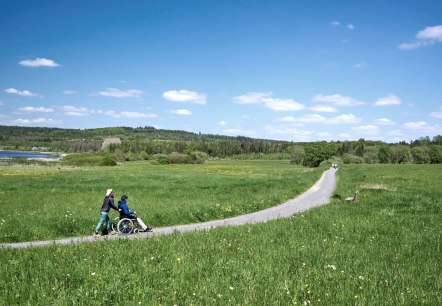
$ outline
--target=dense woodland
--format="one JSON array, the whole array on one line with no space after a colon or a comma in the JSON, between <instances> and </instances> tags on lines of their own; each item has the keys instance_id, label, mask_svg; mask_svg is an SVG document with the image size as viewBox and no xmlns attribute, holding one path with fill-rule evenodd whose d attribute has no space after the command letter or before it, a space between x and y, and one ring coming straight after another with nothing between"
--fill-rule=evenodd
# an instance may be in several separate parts
<instances>
[{"instance_id":1,"label":"dense woodland","mask_svg":"<svg viewBox=\"0 0 442 306\"><path fill-rule=\"evenodd\" d=\"M360 139L356 141L317 142L309 143L281 141L196 133L181 131L156 129L152 127L120 127L89 129L68 129L36 127L0 126L0 148L8 150L32 150L71 153L88 152L101 153L105 152L111 154L121 160L127 160L148 159L153 156L175 154L191 154L198 152L210 158L267 159L289 159L295 164L303 164L309 166L317 166L321 161L336 156L346 163L442 163L442 136L428 137L422 137L411 142L389 143ZM109 138L118 139L118 143L111 143L103 147L104 141Z\"/></svg>"}]
</instances>

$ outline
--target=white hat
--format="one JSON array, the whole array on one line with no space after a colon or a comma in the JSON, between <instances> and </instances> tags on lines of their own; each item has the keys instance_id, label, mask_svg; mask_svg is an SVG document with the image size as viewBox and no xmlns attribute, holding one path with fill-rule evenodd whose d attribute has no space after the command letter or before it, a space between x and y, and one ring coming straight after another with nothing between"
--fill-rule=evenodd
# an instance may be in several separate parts
<instances>
[{"instance_id":1,"label":"white hat","mask_svg":"<svg viewBox=\"0 0 442 306\"><path fill-rule=\"evenodd\" d=\"M106 196L109 196L113 191L113 189L107 189L106 194Z\"/></svg>"}]
</instances>

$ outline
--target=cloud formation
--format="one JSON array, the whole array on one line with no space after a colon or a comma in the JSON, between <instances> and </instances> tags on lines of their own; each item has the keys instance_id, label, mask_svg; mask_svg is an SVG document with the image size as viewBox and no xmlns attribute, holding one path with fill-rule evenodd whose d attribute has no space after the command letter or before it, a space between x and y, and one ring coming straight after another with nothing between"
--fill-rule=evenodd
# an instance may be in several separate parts
<instances>
[{"instance_id":1,"label":"cloud formation","mask_svg":"<svg viewBox=\"0 0 442 306\"><path fill-rule=\"evenodd\" d=\"M375 106L383 106L396 105L400 105L401 103L401 102L400 98L395 95L391 94L391 95L381 98L380 98L375 102Z\"/></svg>"},{"instance_id":2,"label":"cloud formation","mask_svg":"<svg viewBox=\"0 0 442 306\"><path fill-rule=\"evenodd\" d=\"M133 112L125 111L117 113L118 112L112 111L107 111L105 114L111 117L118 118L138 119L143 118L147 118L151 119L153 118L157 118L157 115L155 114L148 114L137 112Z\"/></svg>"},{"instance_id":3,"label":"cloud formation","mask_svg":"<svg viewBox=\"0 0 442 306\"><path fill-rule=\"evenodd\" d=\"M398 48L402 50L410 50L428 46L435 44L437 42L442 42L442 25L435 26L427 27L419 32L415 36L415 40L411 42L398 45Z\"/></svg>"},{"instance_id":4,"label":"cloud formation","mask_svg":"<svg viewBox=\"0 0 442 306\"><path fill-rule=\"evenodd\" d=\"M40 97L40 95L31 92L27 90L21 91L18 90L14 88L8 88L4 90L6 93L13 94L26 97Z\"/></svg>"},{"instance_id":5,"label":"cloud formation","mask_svg":"<svg viewBox=\"0 0 442 306\"><path fill-rule=\"evenodd\" d=\"M83 107L77 107L68 105L64 105L62 108L63 114L67 116L79 116L77 117L87 116L96 112L95 110L91 110L87 108Z\"/></svg>"},{"instance_id":6,"label":"cloud formation","mask_svg":"<svg viewBox=\"0 0 442 306\"><path fill-rule=\"evenodd\" d=\"M275 111L298 111L306 108L305 106L291 99L272 98L273 94L270 92L265 93L263 92L250 92L243 95L233 97L234 103L243 104L261 104L268 108L269 108Z\"/></svg>"},{"instance_id":7,"label":"cloud formation","mask_svg":"<svg viewBox=\"0 0 442 306\"><path fill-rule=\"evenodd\" d=\"M106 88L106 89L95 94L93 95L98 95L107 97L124 98L137 98L142 96L144 92L140 90L135 89L123 90L112 88Z\"/></svg>"},{"instance_id":8,"label":"cloud formation","mask_svg":"<svg viewBox=\"0 0 442 306\"><path fill-rule=\"evenodd\" d=\"M54 112L54 109L50 108L38 107L27 106L29 107L22 107L17 109L21 112L28 113L34 113L38 112L47 113Z\"/></svg>"},{"instance_id":9,"label":"cloud formation","mask_svg":"<svg viewBox=\"0 0 442 306\"><path fill-rule=\"evenodd\" d=\"M385 118L378 118L380 119L375 119L373 123L377 125L394 125L395 123L389 119Z\"/></svg>"},{"instance_id":10,"label":"cloud formation","mask_svg":"<svg viewBox=\"0 0 442 306\"><path fill-rule=\"evenodd\" d=\"M36 118L34 119L17 119L12 121L12 124L19 125L27 125L31 124L35 125L52 126L61 124L61 122L60 121L48 118Z\"/></svg>"},{"instance_id":11,"label":"cloud formation","mask_svg":"<svg viewBox=\"0 0 442 306\"><path fill-rule=\"evenodd\" d=\"M344 96L340 95L342 94L338 94L328 95L319 94L315 96L311 99L315 102L333 103L334 105L341 106L356 106L365 104L365 102L354 99L350 97Z\"/></svg>"},{"instance_id":12,"label":"cloud formation","mask_svg":"<svg viewBox=\"0 0 442 306\"><path fill-rule=\"evenodd\" d=\"M49 59L43 58L37 58L32 60L30 59L20 61L19 64L26 67L36 68L37 67L59 67L60 65L54 61Z\"/></svg>"},{"instance_id":13,"label":"cloud formation","mask_svg":"<svg viewBox=\"0 0 442 306\"><path fill-rule=\"evenodd\" d=\"M439 110L431 113L430 116L438 119L442 119L442 106Z\"/></svg>"},{"instance_id":14,"label":"cloud formation","mask_svg":"<svg viewBox=\"0 0 442 306\"><path fill-rule=\"evenodd\" d=\"M172 110L171 113L178 115L192 115L192 112L188 110L184 109L180 109L176 110Z\"/></svg>"},{"instance_id":15,"label":"cloud formation","mask_svg":"<svg viewBox=\"0 0 442 306\"><path fill-rule=\"evenodd\" d=\"M309 109L314 111L321 112L337 112L337 109L335 107L331 106L321 105L316 105L318 106L309 107Z\"/></svg>"},{"instance_id":16,"label":"cloud formation","mask_svg":"<svg viewBox=\"0 0 442 306\"><path fill-rule=\"evenodd\" d=\"M204 105L207 103L205 94L192 91L184 90L170 90L172 91L167 91L162 94L163 98L169 101L176 102L182 102L194 104L199 104Z\"/></svg>"}]
</instances>

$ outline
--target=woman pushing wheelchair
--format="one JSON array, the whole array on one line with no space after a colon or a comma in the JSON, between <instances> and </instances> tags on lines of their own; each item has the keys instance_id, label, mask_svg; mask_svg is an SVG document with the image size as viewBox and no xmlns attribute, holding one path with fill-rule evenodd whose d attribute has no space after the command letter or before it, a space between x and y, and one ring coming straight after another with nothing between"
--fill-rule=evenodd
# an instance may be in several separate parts
<instances>
[{"instance_id":1,"label":"woman pushing wheelchair","mask_svg":"<svg viewBox=\"0 0 442 306\"><path fill-rule=\"evenodd\" d=\"M140 225L141 229L145 232L151 231L153 227L148 226L138 217L137 217L135 212L130 210L127 204L128 196L124 194L118 202L118 206L120 213L120 219L127 218L134 220Z\"/></svg>"}]
</instances>

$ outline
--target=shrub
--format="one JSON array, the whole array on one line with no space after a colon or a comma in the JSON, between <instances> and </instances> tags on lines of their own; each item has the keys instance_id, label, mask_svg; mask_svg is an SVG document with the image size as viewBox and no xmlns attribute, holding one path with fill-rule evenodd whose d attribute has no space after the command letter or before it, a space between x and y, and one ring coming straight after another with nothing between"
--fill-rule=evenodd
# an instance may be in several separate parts
<instances>
[{"instance_id":1,"label":"shrub","mask_svg":"<svg viewBox=\"0 0 442 306\"><path fill-rule=\"evenodd\" d=\"M114 156L109 155L105 156L102 160L101 165L104 166L116 166L117 164L116 158Z\"/></svg>"},{"instance_id":2,"label":"shrub","mask_svg":"<svg viewBox=\"0 0 442 306\"><path fill-rule=\"evenodd\" d=\"M168 156L165 154L154 154L153 156L152 154L151 160L155 161L151 164L170 164Z\"/></svg>"},{"instance_id":3,"label":"shrub","mask_svg":"<svg viewBox=\"0 0 442 306\"><path fill-rule=\"evenodd\" d=\"M70 154L64 157L63 160L66 163L78 166L84 166L88 165L93 166L93 165L100 166L114 166L117 164L115 159L114 157L110 155L106 155L90 153L80 153L76 154Z\"/></svg>"},{"instance_id":4,"label":"shrub","mask_svg":"<svg viewBox=\"0 0 442 306\"><path fill-rule=\"evenodd\" d=\"M304 148L301 146L294 146L292 150L292 153L290 163L293 164L299 165L302 163L305 153Z\"/></svg>"},{"instance_id":5,"label":"shrub","mask_svg":"<svg viewBox=\"0 0 442 306\"><path fill-rule=\"evenodd\" d=\"M346 153L342 155L342 161L346 164L362 164L364 162L363 158L360 157L352 154Z\"/></svg>"},{"instance_id":6,"label":"shrub","mask_svg":"<svg viewBox=\"0 0 442 306\"><path fill-rule=\"evenodd\" d=\"M197 163L200 164L204 162L204 160L200 158L193 156L185 154L174 152L172 152L169 156L169 162L173 164L193 164Z\"/></svg>"},{"instance_id":7,"label":"shrub","mask_svg":"<svg viewBox=\"0 0 442 306\"><path fill-rule=\"evenodd\" d=\"M430 163L431 160L430 155L430 149L427 147L413 147L411 150L411 154L413 158L414 163L419 164L425 164Z\"/></svg>"},{"instance_id":8,"label":"shrub","mask_svg":"<svg viewBox=\"0 0 442 306\"><path fill-rule=\"evenodd\" d=\"M206 152L196 151L193 152L189 154L189 155L193 157L195 159L207 160L209 156Z\"/></svg>"}]
</instances>

